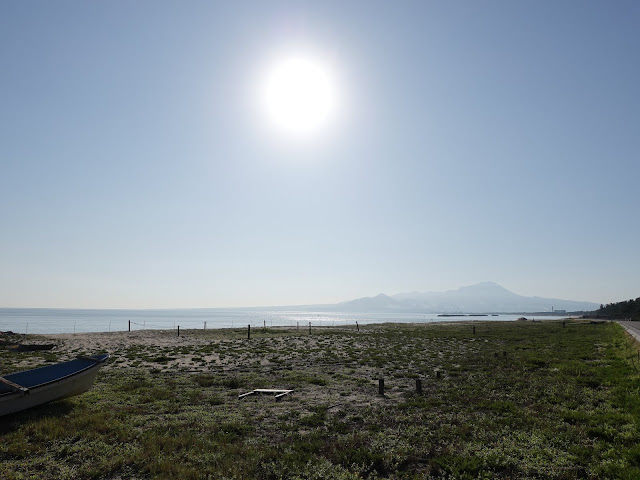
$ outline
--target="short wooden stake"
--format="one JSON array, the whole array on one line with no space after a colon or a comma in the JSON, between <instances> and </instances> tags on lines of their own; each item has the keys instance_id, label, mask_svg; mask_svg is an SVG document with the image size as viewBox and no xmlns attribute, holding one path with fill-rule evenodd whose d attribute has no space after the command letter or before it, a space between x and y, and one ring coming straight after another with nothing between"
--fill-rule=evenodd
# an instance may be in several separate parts
<instances>
[{"instance_id":1,"label":"short wooden stake","mask_svg":"<svg viewBox=\"0 0 640 480\"><path fill-rule=\"evenodd\" d=\"M379 380L379 393L380 395L384 395L384 380L385 379L381 378Z\"/></svg>"},{"instance_id":2,"label":"short wooden stake","mask_svg":"<svg viewBox=\"0 0 640 480\"><path fill-rule=\"evenodd\" d=\"M563 328L566 328L566 324L564 320L562 323Z\"/></svg>"},{"instance_id":3,"label":"short wooden stake","mask_svg":"<svg viewBox=\"0 0 640 480\"><path fill-rule=\"evenodd\" d=\"M251 328L250 323L248 326L248 337L247 335L248 340L250 340Z\"/></svg>"},{"instance_id":4,"label":"short wooden stake","mask_svg":"<svg viewBox=\"0 0 640 480\"><path fill-rule=\"evenodd\" d=\"M416 392L417 394L421 394L422 392L422 382L420 378L416 378L415 380L416 388Z\"/></svg>"},{"instance_id":5,"label":"short wooden stake","mask_svg":"<svg viewBox=\"0 0 640 480\"><path fill-rule=\"evenodd\" d=\"M359 325L357 321L356 322L357 331L359 331Z\"/></svg>"},{"instance_id":6,"label":"short wooden stake","mask_svg":"<svg viewBox=\"0 0 640 480\"><path fill-rule=\"evenodd\" d=\"M205 320L204 324L204 328L202 329L206 330L207 323Z\"/></svg>"},{"instance_id":7,"label":"short wooden stake","mask_svg":"<svg viewBox=\"0 0 640 480\"><path fill-rule=\"evenodd\" d=\"M311 322L309 322L309 334L311 334Z\"/></svg>"},{"instance_id":8,"label":"short wooden stake","mask_svg":"<svg viewBox=\"0 0 640 480\"><path fill-rule=\"evenodd\" d=\"M263 330L266 330L266 320L263 320Z\"/></svg>"},{"instance_id":9,"label":"short wooden stake","mask_svg":"<svg viewBox=\"0 0 640 480\"><path fill-rule=\"evenodd\" d=\"M128 330L130 333L131 329L131 322L129 319L128 324Z\"/></svg>"},{"instance_id":10,"label":"short wooden stake","mask_svg":"<svg viewBox=\"0 0 640 480\"><path fill-rule=\"evenodd\" d=\"M477 327L473 326L473 333L475 336L476 332L476 328Z\"/></svg>"},{"instance_id":11,"label":"short wooden stake","mask_svg":"<svg viewBox=\"0 0 640 480\"><path fill-rule=\"evenodd\" d=\"M177 329L177 335L179 338L180 334L180 327L178 324Z\"/></svg>"}]
</instances>

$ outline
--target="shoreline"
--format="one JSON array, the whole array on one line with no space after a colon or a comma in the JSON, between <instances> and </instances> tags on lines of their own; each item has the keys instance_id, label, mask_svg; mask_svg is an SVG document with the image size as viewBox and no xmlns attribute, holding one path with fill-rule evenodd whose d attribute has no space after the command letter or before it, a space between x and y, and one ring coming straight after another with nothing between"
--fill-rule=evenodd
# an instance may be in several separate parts
<instances>
[{"instance_id":1,"label":"shoreline","mask_svg":"<svg viewBox=\"0 0 640 480\"><path fill-rule=\"evenodd\" d=\"M139 318L84 317L80 318L62 315L44 316L3 316L0 308L0 332L9 331L18 334L38 334L42 335L59 334L125 332L157 330L167 331L184 330L205 330L246 329L248 324L253 329L266 328L307 328L310 322L314 328L335 327L352 327L387 323L410 324L426 324L448 322L486 321L490 322L515 321L522 317L546 320L561 320L565 318L578 318L570 315L508 314L457 314L453 315L433 314L347 313L310 313L270 312L256 312L238 317L211 317L193 318L175 317L153 318L149 317Z\"/></svg>"}]
</instances>

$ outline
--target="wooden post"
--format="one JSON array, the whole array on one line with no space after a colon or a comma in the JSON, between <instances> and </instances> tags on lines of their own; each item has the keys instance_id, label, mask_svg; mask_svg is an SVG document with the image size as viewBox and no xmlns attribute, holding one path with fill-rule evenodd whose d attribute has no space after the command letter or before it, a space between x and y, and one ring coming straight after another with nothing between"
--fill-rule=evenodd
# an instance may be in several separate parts
<instances>
[{"instance_id":1,"label":"wooden post","mask_svg":"<svg viewBox=\"0 0 640 480\"><path fill-rule=\"evenodd\" d=\"M202 329L206 330L207 323L205 320L204 324L204 328Z\"/></svg>"},{"instance_id":2,"label":"wooden post","mask_svg":"<svg viewBox=\"0 0 640 480\"><path fill-rule=\"evenodd\" d=\"M357 321L356 322L357 331L359 331L359 325Z\"/></svg>"},{"instance_id":3,"label":"wooden post","mask_svg":"<svg viewBox=\"0 0 640 480\"><path fill-rule=\"evenodd\" d=\"M263 320L263 330L266 330L266 320Z\"/></svg>"},{"instance_id":4,"label":"wooden post","mask_svg":"<svg viewBox=\"0 0 640 480\"><path fill-rule=\"evenodd\" d=\"M249 323L248 328L248 340L250 340L250 335L251 327Z\"/></svg>"},{"instance_id":5,"label":"wooden post","mask_svg":"<svg viewBox=\"0 0 640 480\"><path fill-rule=\"evenodd\" d=\"M421 394L423 390L422 389L422 382L420 378L416 378L415 380L416 386L416 392L417 394Z\"/></svg>"},{"instance_id":6,"label":"wooden post","mask_svg":"<svg viewBox=\"0 0 640 480\"><path fill-rule=\"evenodd\" d=\"M180 334L180 327L178 324L177 329L177 335L179 338Z\"/></svg>"},{"instance_id":7,"label":"wooden post","mask_svg":"<svg viewBox=\"0 0 640 480\"><path fill-rule=\"evenodd\" d=\"M473 333L475 336L476 332L476 328L477 327L473 326Z\"/></svg>"},{"instance_id":8,"label":"wooden post","mask_svg":"<svg viewBox=\"0 0 640 480\"><path fill-rule=\"evenodd\" d=\"M565 328L566 327L564 319L562 323L563 328Z\"/></svg>"},{"instance_id":9,"label":"wooden post","mask_svg":"<svg viewBox=\"0 0 640 480\"><path fill-rule=\"evenodd\" d=\"M128 330L130 333L131 329L131 322L129 319L128 324Z\"/></svg>"},{"instance_id":10,"label":"wooden post","mask_svg":"<svg viewBox=\"0 0 640 480\"><path fill-rule=\"evenodd\" d=\"M381 378L379 380L379 393L380 395L384 395L384 380L385 379Z\"/></svg>"},{"instance_id":11,"label":"wooden post","mask_svg":"<svg viewBox=\"0 0 640 480\"><path fill-rule=\"evenodd\" d=\"M309 322L309 334L311 334L311 322Z\"/></svg>"}]
</instances>

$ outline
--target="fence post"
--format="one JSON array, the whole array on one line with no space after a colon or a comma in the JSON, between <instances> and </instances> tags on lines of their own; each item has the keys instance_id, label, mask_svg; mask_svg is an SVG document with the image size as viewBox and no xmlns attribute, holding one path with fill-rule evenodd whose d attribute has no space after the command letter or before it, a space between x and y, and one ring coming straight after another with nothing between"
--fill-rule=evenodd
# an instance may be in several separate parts
<instances>
[{"instance_id":1,"label":"fence post","mask_svg":"<svg viewBox=\"0 0 640 480\"><path fill-rule=\"evenodd\" d=\"M177 335L179 338L180 334L180 327L178 324L177 329Z\"/></svg>"},{"instance_id":2,"label":"fence post","mask_svg":"<svg viewBox=\"0 0 640 480\"><path fill-rule=\"evenodd\" d=\"M359 331L359 325L357 321L356 322L357 331Z\"/></svg>"},{"instance_id":3,"label":"fence post","mask_svg":"<svg viewBox=\"0 0 640 480\"><path fill-rule=\"evenodd\" d=\"M311 334L311 322L309 322L309 334Z\"/></svg>"},{"instance_id":4,"label":"fence post","mask_svg":"<svg viewBox=\"0 0 640 480\"><path fill-rule=\"evenodd\" d=\"M128 324L128 330L130 333L131 329L131 322L129 319Z\"/></svg>"},{"instance_id":5,"label":"fence post","mask_svg":"<svg viewBox=\"0 0 640 480\"><path fill-rule=\"evenodd\" d=\"M205 320L204 325L204 330L206 330L207 323Z\"/></svg>"},{"instance_id":6,"label":"fence post","mask_svg":"<svg viewBox=\"0 0 640 480\"><path fill-rule=\"evenodd\" d=\"M422 382L420 378L416 378L415 380L416 386L416 393L421 394L423 390L422 389Z\"/></svg>"},{"instance_id":7,"label":"fence post","mask_svg":"<svg viewBox=\"0 0 640 480\"><path fill-rule=\"evenodd\" d=\"M475 336L476 332L476 328L477 327L473 326L473 333Z\"/></svg>"},{"instance_id":8,"label":"fence post","mask_svg":"<svg viewBox=\"0 0 640 480\"><path fill-rule=\"evenodd\" d=\"M251 328L250 323L248 326L248 335L247 339L250 340Z\"/></svg>"},{"instance_id":9,"label":"fence post","mask_svg":"<svg viewBox=\"0 0 640 480\"><path fill-rule=\"evenodd\" d=\"M380 395L384 395L384 380L385 379L381 378L379 380L379 393Z\"/></svg>"}]
</instances>

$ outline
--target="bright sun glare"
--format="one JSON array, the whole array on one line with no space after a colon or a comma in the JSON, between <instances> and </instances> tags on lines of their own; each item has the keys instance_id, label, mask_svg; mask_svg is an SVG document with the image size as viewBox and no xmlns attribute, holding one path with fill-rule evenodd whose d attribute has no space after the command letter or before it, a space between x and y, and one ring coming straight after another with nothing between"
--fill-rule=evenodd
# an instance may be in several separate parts
<instances>
[{"instance_id":1,"label":"bright sun glare","mask_svg":"<svg viewBox=\"0 0 640 480\"><path fill-rule=\"evenodd\" d=\"M328 68L320 62L307 57L290 57L281 60L272 65L268 71L262 87L262 103L267 115L274 126L283 133L293 135L300 135L304 136L315 133L327 126L335 115L337 96L336 86Z\"/></svg>"}]
</instances>

